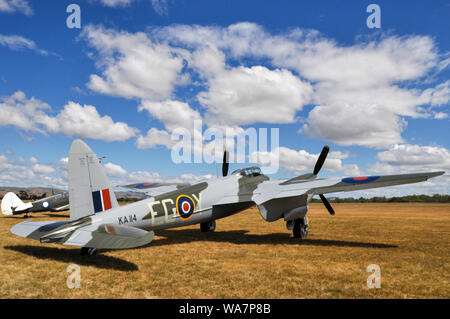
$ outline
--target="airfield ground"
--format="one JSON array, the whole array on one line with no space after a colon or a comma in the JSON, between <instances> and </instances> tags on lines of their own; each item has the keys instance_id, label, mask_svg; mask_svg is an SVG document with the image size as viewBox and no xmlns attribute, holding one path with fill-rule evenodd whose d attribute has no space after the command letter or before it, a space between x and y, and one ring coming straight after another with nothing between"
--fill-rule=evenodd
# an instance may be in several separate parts
<instances>
[{"instance_id":1,"label":"airfield ground","mask_svg":"<svg viewBox=\"0 0 450 319\"><path fill-rule=\"evenodd\" d=\"M7 298L450 298L450 204L393 203L389 204L333 204L337 214L331 217L321 204L312 204L309 213L310 229L308 239L301 242L293 238L282 221L266 223L255 208L218 221L215 233L200 233L198 225L156 232L155 240L149 245L138 249L115 251L101 251L95 256L80 256L79 248L50 244L44 245L30 239L21 238L11 234L8 228L24 219L16 216L0 217L0 298ZM68 275L67 268L71 263L81 266L81 288L68 289L66 282ZM370 274L366 270L370 264L379 264L381 272L381 289L368 289L366 282ZM64 220L69 216L65 214L45 213L35 214L34 221L53 219Z\"/></svg>"}]
</instances>

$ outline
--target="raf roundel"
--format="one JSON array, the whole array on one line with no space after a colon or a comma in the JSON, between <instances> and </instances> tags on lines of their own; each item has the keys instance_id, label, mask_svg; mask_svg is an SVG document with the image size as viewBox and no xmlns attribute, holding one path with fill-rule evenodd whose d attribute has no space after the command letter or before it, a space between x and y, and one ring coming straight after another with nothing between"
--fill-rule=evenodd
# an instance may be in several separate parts
<instances>
[{"instance_id":1,"label":"raf roundel","mask_svg":"<svg viewBox=\"0 0 450 319\"><path fill-rule=\"evenodd\" d=\"M181 219L185 220L190 218L193 214L195 210L195 204L194 200L190 197L186 195L179 195L176 201L176 208L177 212Z\"/></svg>"}]
</instances>

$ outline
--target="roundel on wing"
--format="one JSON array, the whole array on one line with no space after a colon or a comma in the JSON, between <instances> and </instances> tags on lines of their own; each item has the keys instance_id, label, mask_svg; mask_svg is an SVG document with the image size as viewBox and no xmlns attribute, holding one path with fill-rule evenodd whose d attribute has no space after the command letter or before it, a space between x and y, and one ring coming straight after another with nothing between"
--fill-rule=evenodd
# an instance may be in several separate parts
<instances>
[{"instance_id":1,"label":"roundel on wing","mask_svg":"<svg viewBox=\"0 0 450 319\"><path fill-rule=\"evenodd\" d=\"M195 204L194 200L190 197L186 195L179 195L176 201L176 208L177 212L180 217L180 218L185 220L191 217L193 214L195 210Z\"/></svg>"},{"instance_id":2,"label":"roundel on wing","mask_svg":"<svg viewBox=\"0 0 450 319\"><path fill-rule=\"evenodd\" d=\"M378 179L381 176L362 176L360 177L354 177L344 178L343 177L342 182L349 184L361 184L365 183L372 182Z\"/></svg>"}]
</instances>

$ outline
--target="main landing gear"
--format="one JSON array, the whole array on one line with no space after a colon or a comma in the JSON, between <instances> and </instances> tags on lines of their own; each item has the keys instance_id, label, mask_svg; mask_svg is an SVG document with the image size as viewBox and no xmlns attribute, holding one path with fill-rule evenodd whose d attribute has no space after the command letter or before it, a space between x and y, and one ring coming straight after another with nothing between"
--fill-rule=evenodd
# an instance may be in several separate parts
<instances>
[{"instance_id":1,"label":"main landing gear","mask_svg":"<svg viewBox=\"0 0 450 319\"><path fill-rule=\"evenodd\" d=\"M81 250L81 255L85 256L86 255L90 255L88 256L96 254L97 249L96 248L82 247Z\"/></svg>"},{"instance_id":2,"label":"main landing gear","mask_svg":"<svg viewBox=\"0 0 450 319\"><path fill-rule=\"evenodd\" d=\"M308 233L308 220L306 216L302 217L304 218L301 218L290 221L287 222L287 227L288 229L293 231L293 237L303 239L307 237Z\"/></svg>"},{"instance_id":3,"label":"main landing gear","mask_svg":"<svg viewBox=\"0 0 450 319\"><path fill-rule=\"evenodd\" d=\"M214 232L214 231L216 227L216 223L214 219L213 221L202 223L200 224L200 228L201 232Z\"/></svg>"}]
</instances>

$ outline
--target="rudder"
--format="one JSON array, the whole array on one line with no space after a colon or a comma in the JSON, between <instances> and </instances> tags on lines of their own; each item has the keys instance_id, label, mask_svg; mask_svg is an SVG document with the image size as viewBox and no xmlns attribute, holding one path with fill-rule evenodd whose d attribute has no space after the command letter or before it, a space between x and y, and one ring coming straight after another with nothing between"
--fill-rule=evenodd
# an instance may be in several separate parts
<instances>
[{"instance_id":1,"label":"rudder","mask_svg":"<svg viewBox=\"0 0 450 319\"><path fill-rule=\"evenodd\" d=\"M69 191L70 219L74 220L119 206L115 194L112 190L105 172L97 156L90 148L87 144L80 140L75 140L71 146L69 157L68 169Z\"/></svg>"}]
</instances>

